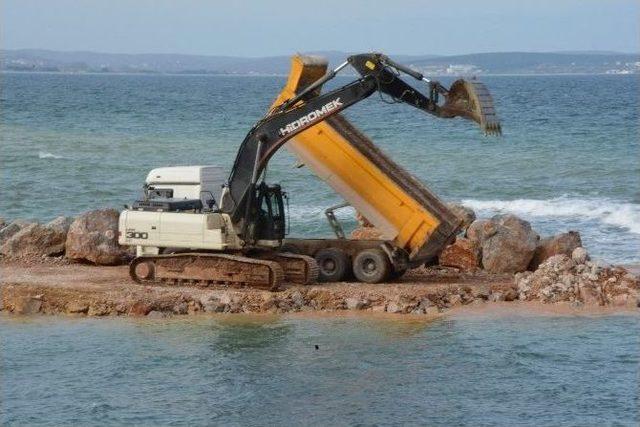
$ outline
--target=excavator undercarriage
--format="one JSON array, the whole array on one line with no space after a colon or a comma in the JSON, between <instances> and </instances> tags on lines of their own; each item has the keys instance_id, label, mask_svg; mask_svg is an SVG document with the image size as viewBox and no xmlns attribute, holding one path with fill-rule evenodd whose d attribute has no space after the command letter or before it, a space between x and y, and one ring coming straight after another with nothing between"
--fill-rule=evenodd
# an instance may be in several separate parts
<instances>
[{"instance_id":1,"label":"excavator undercarriage","mask_svg":"<svg viewBox=\"0 0 640 427\"><path fill-rule=\"evenodd\" d=\"M245 286L274 291L279 289L283 282L304 285L314 283L318 276L318 266L313 258L305 255L282 253L265 253L252 256L247 256L224 253L184 253L137 257L130 265L130 275L137 283L148 283L178 285L183 284L206 286L213 285L223 285L239 287Z\"/></svg>"}]
</instances>

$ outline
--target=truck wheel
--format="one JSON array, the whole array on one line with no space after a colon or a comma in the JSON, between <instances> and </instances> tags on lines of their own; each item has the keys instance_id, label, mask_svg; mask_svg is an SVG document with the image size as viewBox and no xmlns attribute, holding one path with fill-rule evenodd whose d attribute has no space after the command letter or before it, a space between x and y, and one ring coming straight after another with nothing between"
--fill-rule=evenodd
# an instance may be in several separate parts
<instances>
[{"instance_id":1,"label":"truck wheel","mask_svg":"<svg viewBox=\"0 0 640 427\"><path fill-rule=\"evenodd\" d=\"M381 249L366 249L357 254L353 262L353 270L356 277L359 281L369 283L378 283L387 279L391 272L391 264L386 254Z\"/></svg>"},{"instance_id":2,"label":"truck wheel","mask_svg":"<svg viewBox=\"0 0 640 427\"><path fill-rule=\"evenodd\" d=\"M315 258L319 267L319 275L318 280L322 282L337 282L345 280L350 274L350 261L348 255L343 250L336 248L328 248L319 250L315 255Z\"/></svg>"}]
</instances>

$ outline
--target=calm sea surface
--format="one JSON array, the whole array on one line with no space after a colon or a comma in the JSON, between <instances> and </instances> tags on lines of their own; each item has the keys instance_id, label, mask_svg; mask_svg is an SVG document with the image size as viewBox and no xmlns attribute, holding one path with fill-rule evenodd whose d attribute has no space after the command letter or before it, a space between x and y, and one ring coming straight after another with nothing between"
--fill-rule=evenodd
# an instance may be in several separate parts
<instances>
[{"instance_id":1,"label":"calm sea surface","mask_svg":"<svg viewBox=\"0 0 640 427\"><path fill-rule=\"evenodd\" d=\"M428 184L444 199L464 202L486 217L499 212L513 212L531 221L541 235L579 229L590 252L611 262L640 262L640 86L638 76L518 76L483 78L491 90L504 125L505 137L496 139L484 138L473 124L459 120L437 120L407 106L384 104L376 95L349 110L347 116L397 161ZM85 210L107 206L119 207L136 199L149 169L167 165L214 164L229 167L246 132L262 116L286 80L280 77L7 74L1 76L0 168L2 172L0 215L9 218L23 217L47 220L61 214L76 214ZM272 162L268 175L269 181L280 181L291 196L292 235L328 236L331 232L321 211L340 200L326 185L304 169L294 169L295 159L283 149ZM349 211L343 217L353 225Z\"/></svg>"},{"instance_id":2,"label":"calm sea surface","mask_svg":"<svg viewBox=\"0 0 640 427\"><path fill-rule=\"evenodd\" d=\"M229 317L205 317L169 320L12 318L0 317L2 383L0 425L81 425L85 426L156 425L325 425L560 426L637 426L640 421L638 380L640 316L575 317L469 316L430 321L365 318L249 318L237 315Z\"/></svg>"}]
</instances>

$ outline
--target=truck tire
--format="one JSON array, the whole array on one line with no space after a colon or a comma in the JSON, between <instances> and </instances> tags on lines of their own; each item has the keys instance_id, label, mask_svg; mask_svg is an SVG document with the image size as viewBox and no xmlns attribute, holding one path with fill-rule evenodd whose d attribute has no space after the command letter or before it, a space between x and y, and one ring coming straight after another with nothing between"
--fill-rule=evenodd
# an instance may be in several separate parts
<instances>
[{"instance_id":1,"label":"truck tire","mask_svg":"<svg viewBox=\"0 0 640 427\"><path fill-rule=\"evenodd\" d=\"M387 279L390 275L392 269L391 264L385 252L379 249L366 249L357 254L353 262L353 270L354 274L359 281L369 283L378 283Z\"/></svg>"},{"instance_id":2,"label":"truck tire","mask_svg":"<svg viewBox=\"0 0 640 427\"><path fill-rule=\"evenodd\" d=\"M318 280L322 282L338 282L344 280L350 276L351 270L350 260L347 254L343 250L336 248L326 248L318 251L314 257L316 259L319 269L319 275Z\"/></svg>"}]
</instances>

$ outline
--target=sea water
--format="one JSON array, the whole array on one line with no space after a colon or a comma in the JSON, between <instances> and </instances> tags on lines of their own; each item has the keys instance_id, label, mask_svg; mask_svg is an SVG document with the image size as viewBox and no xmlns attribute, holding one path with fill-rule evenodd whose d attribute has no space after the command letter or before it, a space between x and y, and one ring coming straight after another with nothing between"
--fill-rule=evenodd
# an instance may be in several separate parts
<instances>
[{"instance_id":1,"label":"sea water","mask_svg":"<svg viewBox=\"0 0 640 427\"><path fill-rule=\"evenodd\" d=\"M429 321L419 317L245 317L241 315L144 320L117 318L86 319L0 317L1 361L0 425L90 426L157 425L188 426L220 425L243 426L316 425L544 426L637 426L640 421L638 380L640 316L632 315L582 317L510 315L463 315Z\"/></svg>"},{"instance_id":2,"label":"sea water","mask_svg":"<svg viewBox=\"0 0 640 427\"><path fill-rule=\"evenodd\" d=\"M5 425L439 425L471 425L590 426L639 424L639 316L526 316L513 314L502 316L452 316L433 321L409 317L206 317L145 320L119 319L22 318L0 315L0 424ZM459 120L437 120L407 106L391 105L376 95L347 111L347 116L387 153L447 201L461 201L485 217L509 211L525 218L543 235L576 229L592 254L612 262L640 261L639 83L635 76L497 76L483 78L493 93L504 128L504 138L484 138L473 124ZM282 77L16 74L4 74L0 102L0 168L2 172L0 215L8 219L29 218L43 221L100 207L120 207L138 197L148 169L169 165L214 164L229 167L246 132L262 116L286 80ZM266 179L280 182L290 194L291 235L330 236L321 211L341 199L283 150L272 161ZM352 211L339 217L353 228Z\"/></svg>"},{"instance_id":3,"label":"sea water","mask_svg":"<svg viewBox=\"0 0 640 427\"><path fill-rule=\"evenodd\" d=\"M640 85L637 76L489 76L481 78L492 91L504 131L503 138L485 138L471 121L436 119L406 105L393 105L376 95L348 110L346 115L392 158L431 187L442 199L465 203L483 217L510 212L529 220L542 236L577 229L591 254L610 262L633 263L640 261ZM0 139L1 184L0 215L8 219L31 218L46 221L60 214L74 215L92 208L121 207L139 197L146 174L152 168L171 165L215 164L230 169L239 146L249 129L263 116L285 82L285 77L251 76L88 75L35 74L4 74L2 78ZM332 235L322 211L342 199L305 168L295 169L296 159L285 150L279 151L268 168L267 181L280 182L289 195L291 236L326 237ZM353 212L345 211L340 216L347 228L354 227ZM349 77L341 77L333 85L349 82Z\"/></svg>"}]
</instances>

